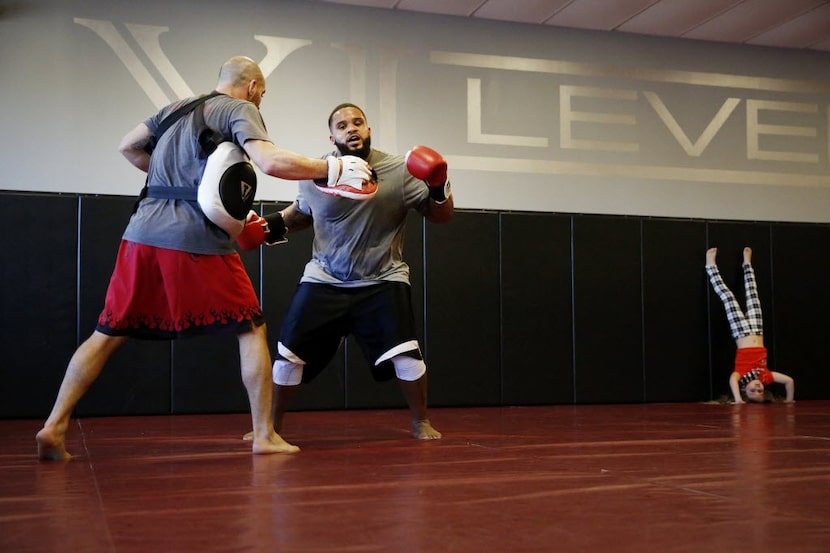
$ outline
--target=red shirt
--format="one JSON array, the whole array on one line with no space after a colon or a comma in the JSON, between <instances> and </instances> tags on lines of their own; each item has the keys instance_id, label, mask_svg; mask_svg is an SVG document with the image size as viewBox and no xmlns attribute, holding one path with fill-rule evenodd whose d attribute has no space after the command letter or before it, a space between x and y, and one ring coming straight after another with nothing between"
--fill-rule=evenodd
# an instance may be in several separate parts
<instances>
[{"instance_id":1,"label":"red shirt","mask_svg":"<svg viewBox=\"0 0 830 553\"><path fill-rule=\"evenodd\" d=\"M772 373L767 368L767 351L765 347L749 347L736 350L735 365L734 371L739 373L740 377L741 386L745 386L750 381L756 379L760 380L765 386L770 384L774 381Z\"/></svg>"}]
</instances>

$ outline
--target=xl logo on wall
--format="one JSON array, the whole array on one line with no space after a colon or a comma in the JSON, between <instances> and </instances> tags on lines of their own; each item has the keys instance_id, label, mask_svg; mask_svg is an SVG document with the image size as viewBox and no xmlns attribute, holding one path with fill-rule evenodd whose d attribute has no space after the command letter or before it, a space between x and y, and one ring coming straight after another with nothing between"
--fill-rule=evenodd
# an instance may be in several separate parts
<instances>
[{"instance_id":1,"label":"xl logo on wall","mask_svg":"<svg viewBox=\"0 0 830 553\"><path fill-rule=\"evenodd\" d=\"M447 155L454 168L494 172L577 175L642 179L795 186L830 186L826 170L830 153L830 114L825 100L830 92L829 83L658 69L643 69L545 59L486 55L463 52L430 51L428 62L433 68L457 68L458 104L466 106L465 151L482 150L482 155ZM110 47L157 108L194 94L161 49L159 38L169 27L128 24L123 25L176 97L169 97L113 23L109 21L75 18L76 23L92 30ZM549 120L555 122L547 135L529 134L519 121L511 132L488 132L488 118L494 118L496 100L488 98L486 83L496 81L505 88L527 76L548 78L544 86L551 91ZM378 71L379 125L387 142L395 143L398 120L396 100L399 75L395 52L381 53ZM254 34L267 53L259 63L267 78L291 53L312 44L311 40ZM346 53L350 62L351 99L362 106L367 98L367 50L362 46L331 44ZM717 100L708 105L694 131L685 128L678 115L694 101L695 91L717 92ZM731 128L727 161L732 167L710 161L715 140ZM649 154L649 140L673 152L683 163L666 163ZM684 102L667 102L665 87L682 87ZM489 154L497 146L499 155Z\"/></svg>"},{"instance_id":2,"label":"xl logo on wall","mask_svg":"<svg viewBox=\"0 0 830 553\"><path fill-rule=\"evenodd\" d=\"M193 96L193 92L162 50L159 37L170 30L167 26L154 26L126 23L125 27L158 72L177 96L172 98L168 96L143 63L137 54L112 22L103 20L75 18L75 23L91 29L111 48L155 106L159 109L177 100ZM259 62L261 68L266 78L292 52L310 43L312 41L270 36L255 35L255 39L263 44L267 51L266 57Z\"/></svg>"},{"instance_id":3,"label":"xl logo on wall","mask_svg":"<svg viewBox=\"0 0 830 553\"><path fill-rule=\"evenodd\" d=\"M557 161L493 158L467 158L467 165L496 171L611 176L657 179L799 186L828 186L830 179L818 172L821 164L826 167L830 153L830 113L827 105L816 102L755 98L751 94L774 95L790 94L817 96L830 94L830 84L699 72L636 69L552 60L435 51L430 54L432 63L459 66L471 71L478 69L497 70L503 74L529 73L560 76L581 81L617 80L627 82L624 87L576 85L563 82L558 85L558 147L562 150L594 152L599 162ZM606 152L638 154L642 148L638 141L609 139L606 134L611 128L643 126L648 115L685 155L689 162L680 167L631 163L601 163L601 154ZM706 121L703 131L698 136L689 136L658 92L649 89L649 83L679 85L685 87L745 92L739 96L728 95ZM803 172L796 173L759 170L728 170L696 167L694 161L702 156L727 123L742 106L744 111L745 128L743 133L745 157L748 162L780 162ZM483 99L480 78L470 77L467 82L468 138L469 143L513 145L545 149L550 148L550 138L541 136L495 135L482 132ZM594 99L594 104L615 105L617 110L583 110L576 107L577 102ZM634 107L639 102L648 106L647 115ZM586 136L584 130L589 124L596 130ZM788 114L798 117L797 123L787 120Z\"/></svg>"}]
</instances>

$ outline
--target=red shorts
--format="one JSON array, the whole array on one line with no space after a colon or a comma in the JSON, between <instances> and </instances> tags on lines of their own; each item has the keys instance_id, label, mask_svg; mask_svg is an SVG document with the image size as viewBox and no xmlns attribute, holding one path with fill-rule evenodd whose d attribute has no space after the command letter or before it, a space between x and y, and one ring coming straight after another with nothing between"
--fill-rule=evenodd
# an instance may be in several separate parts
<instances>
[{"instance_id":1,"label":"red shorts","mask_svg":"<svg viewBox=\"0 0 830 553\"><path fill-rule=\"evenodd\" d=\"M108 335L152 339L172 339L212 333L241 333L263 323L262 311L249 277L238 254L222 255L201 255L149 246L122 240L107 292L104 308L99 317L96 330Z\"/></svg>"}]
</instances>

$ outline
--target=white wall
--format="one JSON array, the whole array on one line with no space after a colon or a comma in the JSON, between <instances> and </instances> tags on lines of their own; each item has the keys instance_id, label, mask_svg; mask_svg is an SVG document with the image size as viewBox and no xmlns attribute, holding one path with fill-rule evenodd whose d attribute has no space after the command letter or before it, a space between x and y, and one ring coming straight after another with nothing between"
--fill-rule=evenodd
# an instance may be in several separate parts
<instances>
[{"instance_id":1,"label":"white wall","mask_svg":"<svg viewBox=\"0 0 830 553\"><path fill-rule=\"evenodd\" d=\"M135 195L144 179L115 150L122 135L167 102L212 89L219 65L231 55L246 54L260 62L269 80L262 113L277 145L316 157L330 149L326 119L333 105L350 100L366 108L377 148L401 152L418 143L438 149L449 159L458 208L473 208L782 221L830 222L830 176L828 172L829 55L824 54L570 30L299 1L243 0L221 4L202 2L40 0L14 4L0 12L2 159L0 189L9 190ZM258 197L265 200L291 200L295 185L261 176Z\"/></svg>"}]
</instances>

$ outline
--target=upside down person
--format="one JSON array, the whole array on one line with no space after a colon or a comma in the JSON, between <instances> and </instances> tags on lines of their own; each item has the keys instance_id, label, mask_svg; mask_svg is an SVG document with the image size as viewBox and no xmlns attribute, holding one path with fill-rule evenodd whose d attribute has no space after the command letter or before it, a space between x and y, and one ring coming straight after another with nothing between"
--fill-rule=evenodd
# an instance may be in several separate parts
<instances>
[{"instance_id":1,"label":"upside down person","mask_svg":"<svg viewBox=\"0 0 830 553\"><path fill-rule=\"evenodd\" d=\"M769 370L767 366L767 353L763 339L763 323L761 307L751 260L752 250L746 246L743 251L743 261L742 265L746 299L746 312L742 311L741 307L734 295L723 282L716 263L717 248L710 248L706 253L706 271L713 289L724 305L732 334L737 346L734 371L730 374L730 388L735 403L754 402L765 402L765 387L773 383L781 384L786 388L786 402L792 402L794 397L794 381L789 375Z\"/></svg>"}]
</instances>

